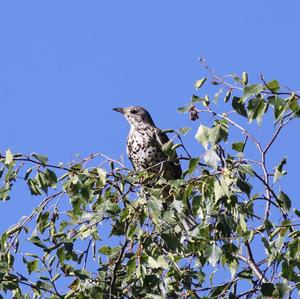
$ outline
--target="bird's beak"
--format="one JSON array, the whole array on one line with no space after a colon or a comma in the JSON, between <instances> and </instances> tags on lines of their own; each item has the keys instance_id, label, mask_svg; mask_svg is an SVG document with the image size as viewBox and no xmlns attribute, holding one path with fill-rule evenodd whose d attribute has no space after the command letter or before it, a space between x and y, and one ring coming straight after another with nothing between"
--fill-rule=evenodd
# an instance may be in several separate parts
<instances>
[{"instance_id":1,"label":"bird's beak","mask_svg":"<svg viewBox=\"0 0 300 299\"><path fill-rule=\"evenodd\" d=\"M113 108L114 111L124 114L124 109L122 108Z\"/></svg>"}]
</instances>

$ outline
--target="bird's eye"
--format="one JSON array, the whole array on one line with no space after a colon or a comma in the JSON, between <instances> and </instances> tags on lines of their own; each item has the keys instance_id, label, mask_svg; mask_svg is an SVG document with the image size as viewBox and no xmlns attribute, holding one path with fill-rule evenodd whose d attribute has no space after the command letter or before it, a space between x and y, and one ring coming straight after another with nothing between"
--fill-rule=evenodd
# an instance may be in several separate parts
<instances>
[{"instance_id":1,"label":"bird's eye","mask_svg":"<svg viewBox=\"0 0 300 299\"><path fill-rule=\"evenodd\" d=\"M131 112L132 114L136 114L137 112L137 110L136 109L132 109Z\"/></svg>"}]
</instances>

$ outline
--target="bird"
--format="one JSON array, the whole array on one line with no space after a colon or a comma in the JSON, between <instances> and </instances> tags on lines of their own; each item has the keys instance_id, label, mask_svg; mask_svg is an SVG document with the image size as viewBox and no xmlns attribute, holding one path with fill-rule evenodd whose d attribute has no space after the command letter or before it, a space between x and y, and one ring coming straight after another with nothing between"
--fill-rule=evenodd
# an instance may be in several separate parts
<instances>
[{"instance_id":1,"label":"bird","mask_svg":"<svg viewBox=\"0 0 300 299\"><path fill-rule=\"evenodd\" d=\"M174 159L169 160L162 148L169 140L168 136L163 131L156 127L149 112L145 108L137 106L133 106L125 108L114 108L114 110L122 114L126 118L130 125L130 129L127 140L126 152L136 172L147 170L151 173L155 173L167 180L176 180L181 178L182 174L181 166L175 154Z\"/></svg>"},{"instance_id":2,"label":"bird","mask_svg":"<svg viewBox=\"0 0 300 299\"><path fill-rule=\"evenodd\" d=\"M124 108L113 108L114 111L121 113L130 124L130 130L127 138L126 151L129 158L136 172L146 171L157 176L157 180L162 177L167 181L172 180L177 180L182 178L182 168L175 150L171 160L163 149L163 147L169 140L168 135L156 126L149 112L145 108L138 106L131 106ZM196 224L192 215L190 206L185 216L188 229L193 228Z\"/></svg>"}]
</instances>

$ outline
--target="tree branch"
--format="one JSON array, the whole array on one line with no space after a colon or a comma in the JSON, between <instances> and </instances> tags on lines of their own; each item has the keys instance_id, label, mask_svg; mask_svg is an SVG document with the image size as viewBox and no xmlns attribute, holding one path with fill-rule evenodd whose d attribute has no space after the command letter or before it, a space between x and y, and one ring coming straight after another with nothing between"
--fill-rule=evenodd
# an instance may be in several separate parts
<instances>
[{"instance_id":1,"label":"tree branch","mask_svg":"<svg viewBox=\"0 0 300 299\"><path fill-rule=\"evenodd\" d=\"M122 262L124 257L125 250L128 244L129 244L129 240L125 236L125 240L123 245L122 246L117 259L114 262L111 279L109 290L109 299L111 299L114 297L118 297L117 294L118 293L115 285L117 277L117 272L118 268ZM125 231L127 231L128 225L128 223L126 223Z\"/></svg>"}]
</instances>

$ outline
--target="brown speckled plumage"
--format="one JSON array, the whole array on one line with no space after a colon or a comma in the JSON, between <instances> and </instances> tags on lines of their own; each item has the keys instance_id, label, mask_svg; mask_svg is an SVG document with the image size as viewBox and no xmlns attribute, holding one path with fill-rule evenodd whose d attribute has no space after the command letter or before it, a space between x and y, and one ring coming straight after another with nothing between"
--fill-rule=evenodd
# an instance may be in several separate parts
<instances>
[{"instance_id":1,"label":"brown speckled plumage","mask_svg":"<svg viewBox=\"0 0 300 299\"><path fill-rule=\"evenodd\" d=\"M142 107L132 106L133 107L121 108L115 108L114 110L122 113L129 123L131 127L127 139L127 154L132 163L135 170L139 172L140 171L146 170L152 173L156 173L158 174L167 180L181 179L182 170L178 160L174 161L174 159L170 161L162 150L162 145L170 140L166 134L156 127L148 111Z\"/></svg>"}]
</instances>

